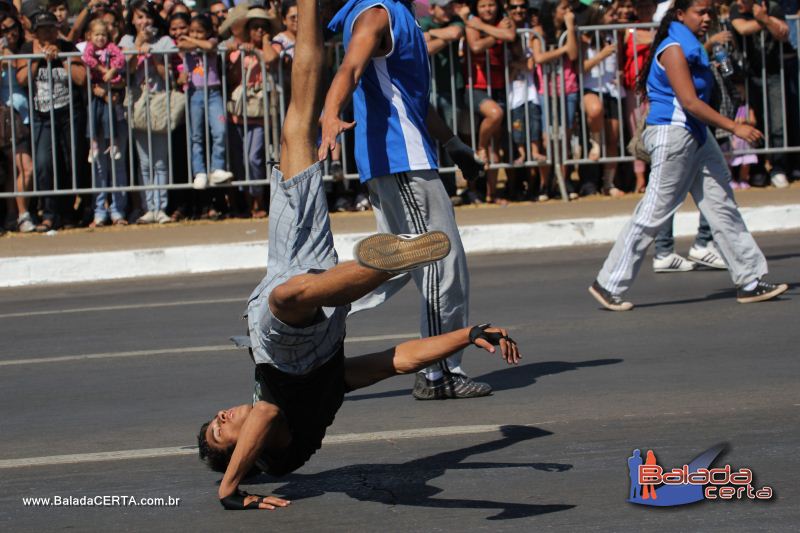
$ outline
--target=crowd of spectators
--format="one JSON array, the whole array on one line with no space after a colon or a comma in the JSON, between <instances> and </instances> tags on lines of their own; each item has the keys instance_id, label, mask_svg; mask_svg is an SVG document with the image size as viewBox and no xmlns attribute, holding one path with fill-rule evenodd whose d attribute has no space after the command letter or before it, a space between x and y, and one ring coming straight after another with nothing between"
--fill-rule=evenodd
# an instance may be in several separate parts
<instances>
[{"instance_id":1,"label":"crowd of spectators","mask_svg":"<svg viewBox=\"0 0 800 533\"><path fill-rule=\"evenodd\" d=\"M0 0L0 166L0 184L4 192L112 188L110 193L8 197L0 208L4 230L45 232L62 227L168 223L188 218L265 217L269 193L266 187L231 185L230 181L264 180L275 154L277 106L286 105L292 88L288 84L297 25L295 0L184 3L179 0L91 0L71 14L68 0ZM561 166L570 198L602 193L614 197L645 190L647 162L617 162L648 108L637 87L637 74L645 63L654 30L623 25L654 22L659 8L656 0L430 0L428 5L415 5L432 60L432 105L489 166L485 182L466 184L453 173L442 176L454 203L504 203L515 200L547 200L560 195L550 163L557 147L547 135L553 121L560 123L568 140L566 158L582 164ZM716 68L715 105L736 120L751 122L769 134L769 147L799 146L797 23L785 18L798 12L798 0L713 0L715 22L705 44ZM735 188L772 185L780 188L799 177L794 154L777 150L765 156L735 154L730 158ZM359 181L341 179L357 172L340 144L327 164L330 205L335 212L370 208ZM720 131L716 135L724 149L742 151L752 147ZM337 37L330 37L329 73L335 73ZM580 27L620 24L617 30L581 31ZM4 59L20 54L39 54L43 59ZM505 167L506 187L498 187L499 166ZM343 2L332 0L323 6L332 11ZM269 79L281 81L283 99ZM442 167L453 166L442 152ZM147 190L131 191L129 186L147 186Z\"/></svg>"}]
</instances>

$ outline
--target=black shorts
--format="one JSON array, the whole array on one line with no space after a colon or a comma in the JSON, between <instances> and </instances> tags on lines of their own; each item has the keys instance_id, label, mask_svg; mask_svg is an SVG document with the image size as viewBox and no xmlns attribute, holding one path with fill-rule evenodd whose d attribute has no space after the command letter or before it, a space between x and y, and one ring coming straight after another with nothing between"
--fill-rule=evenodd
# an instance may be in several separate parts
<instances>
[{"instance_id":1,"label":"black shorts","mask_svg":"<svg viewBox=\"0 0 800 533\"><path fill-rule=\"evenodd\" d=\"M327 429L333 423L335 416L342 404L347 389L344 376L344 351L342 345L335 355L323 365L304 375L295 375L284 373L265 363L256 365L255 376L261 391L261 399L278 407L288 424L292 438L291 443L287 449L279 453L262 453L257 465L263 471L273 476L280 477L292 472L304 464L320 448Z\"/></svg>"}]
</instances>

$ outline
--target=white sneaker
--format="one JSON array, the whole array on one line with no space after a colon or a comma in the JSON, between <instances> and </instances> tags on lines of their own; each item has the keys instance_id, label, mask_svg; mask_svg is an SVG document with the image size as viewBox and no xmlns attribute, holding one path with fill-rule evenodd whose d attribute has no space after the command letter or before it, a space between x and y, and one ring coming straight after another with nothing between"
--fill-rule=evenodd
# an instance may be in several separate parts
<instances>
[{"instance_id":1,"label":"white sneaker","mask_svg":"<svg viewBox=\"0 0 800 533\"><path fill-rule=\"evenodd\" d=\"M97 159L101 152L97 149L90 149L87 159L88 163L92 163Z\"/></svg>"},{"instance_id":2,"label":"white sneaker","mask_svg":"<svg viewBox=\"0 0 800 533\"><path fill-rule=\"evenodd\" d=\"M727 264L718 251L713 243L709 243L707 247L703 248L693 245L690 249L688 255L689 259L704 266L712 268L724 270L727 269Z\"/></svg>"},{"instance_id":3,"label":"white sneaker","mask_svg":"<svg viewBox=\"0 0 800 533\"><path fill-rule=\"evenodd\" d=\"M209 182L207 174L203 173L197 173L193 181L193 189L198 190L203 190L207 188Z\"/></svg>"},{"instance_id":4,"label":"white sneaker","mask_svg":"<svg viewBox=\"0 0 800 533\"><path fill-rule=\"evenodd\" d=\"M123 155L121 151L114 145L113 144L110 148L110 152L111 156L114 160L119 160L121 159Z\"/></svg>"},{"instance_id":5,"label":"white sneaker","mask_svg":"<svg viewBox=\"0 0 800 533\"><path fill-rule=\"evenodd\" d=\"M695 263L682 257L675 253L671 253L662 257L655 257L653 260L653 270L657 273L665 273L686 272L694 270L697 267Z\"/></svg>"},{"instance_id":6,"label":"white sneaker","mask_svg":"<svg viewBox=\"0 0 800 533\"><path fill-rule=\"evenodd\" d=\"M163 211L158 211L155 216L155 221L159 224L164 224L171 223L172 219Z\"/></svg>"},{"instance_id":7,"label":"white sneaker","mask_svg":"<svg viewBox=\"0 0 800 533\"><path fill-rule=\"evenodd\" d=\"M214 185L217 185L231 181L233 177L232 173L221 169L217 169L212 171L208 176L210 183Z\"/></svg>"},{"instance_id":8,"label":"white sneaker","mask_svg":"<svg viewBox=\"0 0 800 533\"><path fill-rule=\"evenodd\" d=\"M29 233L35 231L35 226L33 223L30 213L26 211L17 220L17 230L21 233Z\"/></svg>"},{"instance_id":9,"label":"white sneaker","mask_svg":"<svg viewBox=\"0 0 800 533\"><path fill-rule=\"evenodd\" d=\"M771 182L774 187L779 188L788 188L789 184L787 177L784 173L780 172L771 176Z\"/></svg>"},{"instance_id":10,"label":"white sneaker","mask_svg":"<svg viewBox=\"0 0 800 533\"><path fill-rule=\"evenodd\" d=\"M148 211L137 219L137 224L151 224L156 222L156 215L153 211Z\"/></svg>"}]
</instances>

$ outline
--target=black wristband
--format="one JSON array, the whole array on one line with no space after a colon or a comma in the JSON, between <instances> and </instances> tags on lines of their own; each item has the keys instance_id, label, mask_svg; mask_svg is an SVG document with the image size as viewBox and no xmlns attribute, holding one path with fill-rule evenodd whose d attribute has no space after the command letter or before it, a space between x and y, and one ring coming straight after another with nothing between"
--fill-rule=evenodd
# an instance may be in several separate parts
<instances>
[{"instance_id":1,"label":"black wristband","mask_svg":"<svg viewBox=\"0 0 800 533\"><path fill-rule=\"evenodd\" d=\"M259 499L256 500L247 505L244 504L245 499L249 494L243 491L238 490L230 495L220 499L220 502L226 510L240 510L259 509Z\"/></svg>"}]
</instances>

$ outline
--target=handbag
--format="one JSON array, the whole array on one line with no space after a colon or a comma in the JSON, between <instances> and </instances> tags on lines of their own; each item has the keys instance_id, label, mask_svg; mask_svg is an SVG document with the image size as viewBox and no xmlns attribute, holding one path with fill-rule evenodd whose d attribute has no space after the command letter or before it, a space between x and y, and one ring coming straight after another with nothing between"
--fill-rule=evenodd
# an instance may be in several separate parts
<instances>
[{"instance_id":1,"label":"handbag","mask_svg":"<svg viewBox=\"0 0 800 533\"><path fill-rule=\"evenodd\" d=\"M259 118L264 117L265 113L264 106L264 92L265 88L263 82L249 88L246 85L247 80L249 79L254 65L251 65L247 68L245 76L241 84L235 88L231 95L231 99L227 104L227 109L229 114L236 116L245 117L245 111L248 118Z\"/></svg>"},{"instance_id":2,"label":"handbag","mask_svg":"<svg viewBox=\"0 0 800 533\"><path fill-rule=\"evenodd\" d=\"M185 116L186 95L176 90L169 91L169 111L167 107L167 91L149 92L146 87L141 87L136 91L138 94L133 101L133 115L131 123L133 129L137 131L150 131L156 133L167 133L183 123ZM149 106L149 122L148 119L148 104Z\"/></svg>"},{"instance_id":3,"label":"handbag","mask_svg":"<svg viewBox=\"0 0 800 533\"><path fill-rule=\"evenodd\" d=\"M18 144L29 135L29 131L23 122L21 116L12 108L3 103L0 103L0 148L6 148L12 146L12 120L13 122L13 130L14 138Z\"/></svg>"}]
</instances>

